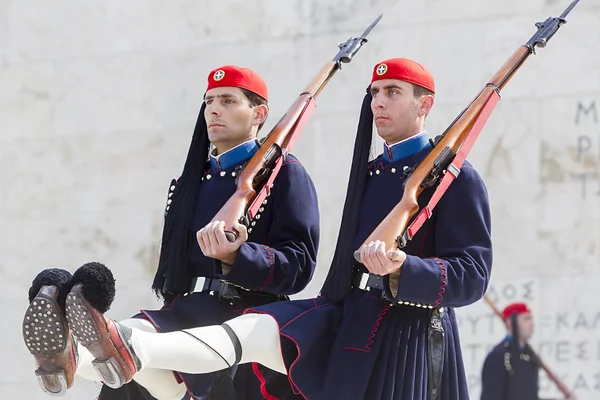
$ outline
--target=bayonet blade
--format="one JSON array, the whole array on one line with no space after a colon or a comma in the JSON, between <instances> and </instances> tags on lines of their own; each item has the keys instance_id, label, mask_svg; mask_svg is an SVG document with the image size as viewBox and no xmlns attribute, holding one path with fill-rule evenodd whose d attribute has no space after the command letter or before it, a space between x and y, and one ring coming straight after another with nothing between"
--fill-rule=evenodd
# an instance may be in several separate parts
<instances>
[{"instance_id":1,"label":"bayonet blade","mask_svg":"<svg viewBox=\"0 0 600 400\"><path fill-rule=\"evenodd\" d=\"M560 17L561 19L565 19L566 17L572 10L577 4L580 1L578 0L573 0L569 6L567 8L561 15Z\"/></svg>"},{"instance_id":2,"label":"bayonet blade","mask_svg":"<svg viewBox=\"0 0 600 400\"><path fill-rule=\"evenodd\" d=\"M367 36L371 31L377 24L381 19L383 16L383 14L380 14L370 25L363 33L361 36L361 37L366 38ZM580 1L578 0L577 0L575 1Z\"/></svg>"}]
</instances>

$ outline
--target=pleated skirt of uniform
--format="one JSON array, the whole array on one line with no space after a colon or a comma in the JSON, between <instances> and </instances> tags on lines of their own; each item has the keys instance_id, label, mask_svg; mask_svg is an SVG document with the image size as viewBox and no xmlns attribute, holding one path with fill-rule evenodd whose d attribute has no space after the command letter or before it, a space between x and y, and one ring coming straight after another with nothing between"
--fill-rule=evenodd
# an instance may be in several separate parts
<instances>
[{"instance_id":1,"label":"pleated skirt of uniform","mask_svg":"<svg viewBox=\"0 0 600 400\"><path fill-rule=\"evenodd\" d=\"M270 315L279 323L282 352L293 392L309 400L341 399L346 400L429 400L427 363L428 331L431 310L407 305L391 305L381 300L378 291L365 292L355 288L342 304L333 304L322 298L276 303L248 309L245 313L261 313ZM454 311L449 309L441 320L445 331L446 348L442 380L437 400L469 400L467 386ZM269 382L265 381L262 386L263 392L270 393ZM260 369L254 368L260 380Z\"/></svg>"}]
</instances>

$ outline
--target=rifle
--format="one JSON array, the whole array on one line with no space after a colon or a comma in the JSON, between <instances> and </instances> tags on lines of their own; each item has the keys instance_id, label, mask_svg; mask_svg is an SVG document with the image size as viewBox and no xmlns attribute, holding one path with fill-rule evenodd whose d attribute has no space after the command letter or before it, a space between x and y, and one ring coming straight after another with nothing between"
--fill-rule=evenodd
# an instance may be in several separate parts
<instances>
[{"instance_id":1,"label":"rifle","mask_svg":"<svg viewBox=\"0 0 600 400\"><path fill-rule=\"evenodd\" d=\"M212 221L224 221L226 238L231 242L236 241L237 233L232 227L234 220L248 227L256 215L265 199L269 195L273 183L282 165L284 157L290 150L294 142L316 105L316 98L337 71L341 69L343 63L350 63L353 57L367 40L367 36L383 16L381 13L359 37L351 37L345 42L338 45L340 49L334 58L325 64L321 70L305 88L284 115L264 139L259 149L243 168L237 179L235 192L214 217Z\"/></svg>"},{"instance_id":2,"label":"rifle","mask_svg":"<svg viewBox=\"0 0 600 400\"><path fill-rule=\"evenodd\" d=\"M565 17L580 0L574 0L560 17L549 17L543 22L536 23L537 31L526 43L518 48L465 109L457 117L443 133L430 141L433 148L427 156L416 166L408 170L401 200L363 243L363 245L378 240L392 246L385 251L394 250L394 244L399 248L404 248L428 218L432 216L432 211L450 184L458 175L465 159L475 140L500 98L500 92L519 69L531 54L535 54L535 47L545 47L548 41L566 21ZM419 210L417 199L423 190L440 182L431 199L409 226L409 222ZM353 256L360 263L360 250L356 250Z\"/></svg>"},{"instance_id":3,"label":"rifle","mask_svg":"<svg viewBox=\"0 0 600 400\"><path fill-rule=\"evenodd\" d=\"M564 395L566 398L570 398L572 394L565 384L556 376L542 360L538 354L533 350L529 344L526 344L527 350L533 357L547 375ZM506 323L502 318L502 313L498 309L491 299L486 295L484 295L483 299L490 307L495 315L499 317L505 325Z\"/></svg>"}]
</instances>

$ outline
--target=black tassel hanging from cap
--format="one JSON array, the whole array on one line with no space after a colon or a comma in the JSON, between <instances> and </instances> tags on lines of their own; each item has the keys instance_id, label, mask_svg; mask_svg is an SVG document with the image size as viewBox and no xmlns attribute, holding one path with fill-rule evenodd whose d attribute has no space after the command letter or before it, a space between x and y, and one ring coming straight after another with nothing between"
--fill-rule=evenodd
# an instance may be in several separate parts
<instances>
[{"instance_id":1,"label":"black tassel hanging from cap","mask_svg":"<svg viewBox=\"0 0 600 400\"><path fill-rule=\"evenodd\" d=\"M361 112L356 136L349 180L337 242L332 263L325 281L319 293L333 303L342 301L350 291L352 282L352 268L355 262L353 255L358 226L359 212L368 176L368 165L373 132L373 115L371 109L371 96L369 87L362 103Z\"/></svg>"},{"instance_id":2,"label":"black tassel hanging from cap","mask_svg":"<svg viewBox=\"0 0 600 400\"><path fill-rule=\"evenodd\" d=\"M210 145L204 113L206 107L204 102L199 113L184 168L173 193L173 201L165 218L163 230L158 269L155 275L152 287L156 293L162 296L165 300L169 300L188 291L190 287L192 275L190 260L190 245L195 238L195 234L192 230L195 208L195 201L206 165Z\"/></svg>"}]
</instances>

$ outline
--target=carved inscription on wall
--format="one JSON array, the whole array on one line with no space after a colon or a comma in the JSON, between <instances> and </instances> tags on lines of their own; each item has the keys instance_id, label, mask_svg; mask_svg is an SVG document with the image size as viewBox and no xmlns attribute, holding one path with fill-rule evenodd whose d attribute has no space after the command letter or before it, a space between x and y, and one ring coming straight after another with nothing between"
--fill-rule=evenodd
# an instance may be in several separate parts
<instances>
[{"instance_id":1,"label":"carved inscription on wall","mask_svg":"<svg viewBox=\"0 0 600 400\"><path fill-rule=\"evenodd\" d=\"M548 296L559 299L566 294L548 292L536 279L522 281L506 282L496 282L489 287L487 295L497 306L500 310L508 304L517 301L525 302L532 308L535 324L535 330L531 345L541 358L560 379L583 400L600 399L600 304L583 304L577 307L556 307L547 301ZM506 329L503 323L485 302L481 301L471 306L457 310L457 314L463 351L471 397L478 398L481 388L481 370L486 354L506 336ZM540 398L562 398L555 384L551 382L544 372L539 371Z\"/></svg>"},{"instance_id":2,"label":"carved inscription on wall","mask_svg":"<svg viewBox=\"0 0 600 400\"><path fill-rule=\"evenodd\" d=\"M576 141L576 161L580 170L576 172L571 173L572 178L580 182L581 186L580 195L584 198L591 196L600 196L600 179L598 166L600 163L600 117L596 101L584 102L581 101L576 104L574 122L578 132L585 132L577 134Z\"/></svg>"}]
</instances>

